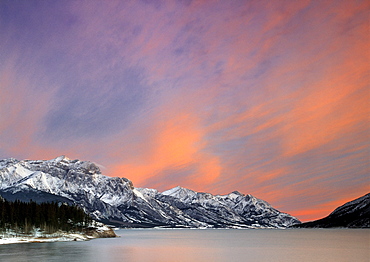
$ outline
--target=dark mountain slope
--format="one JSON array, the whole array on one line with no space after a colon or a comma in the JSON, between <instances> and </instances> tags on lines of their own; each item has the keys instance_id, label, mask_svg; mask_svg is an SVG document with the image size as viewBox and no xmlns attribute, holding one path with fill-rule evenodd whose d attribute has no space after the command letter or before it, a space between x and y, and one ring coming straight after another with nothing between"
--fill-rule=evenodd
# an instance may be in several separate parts
<instances>
[{"instance_id":1,"label":"dark mountain slope","mask_svg":"<svg viewBox=\"0 0 370 262\"><path fill-rule=\"evenodd\" d=\"M317 220L300 224L299 225L295 225L292 227L307 228L328 228L337 227L360 228L370 228L370 193L365 195L352 201L348 202L341 206L335 209L331 214L324 218Z\"/></svg>"}]
</instances>

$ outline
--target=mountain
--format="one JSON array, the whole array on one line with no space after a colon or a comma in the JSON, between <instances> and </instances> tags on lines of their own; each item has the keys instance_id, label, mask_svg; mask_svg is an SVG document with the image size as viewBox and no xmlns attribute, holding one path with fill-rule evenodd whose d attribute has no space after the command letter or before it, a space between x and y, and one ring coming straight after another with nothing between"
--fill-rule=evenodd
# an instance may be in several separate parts
<instances>
[{"instance_id":1,"label":"mountain","mask_svg":"<svg viewBox=\"0 0 370 262\"><path fill-rule=\"evenodd\" d=\"M191 217L215 227L242 227L246 225L258 227L286 227L298 220L287 214L279 211L270 206L267 202L256 198L251 195L245 195L235 191L227 195L214 195L207 193L200 193L180 187L176 187L157 195L157 199L164 202L169 203Z\"/></svg>"},{"instance_id":2,"label":"mountain","mask_svg":"<svg viewBox=\"0 0 370 262\"><path fill-rule=\"evenodd\" d=\"M335 209L331 214L324 218L317 220L296 225L293 227L308 228L328 228L337 227L360 228L370 228L370 193L365 195L352 201L348 202L341 206Z\"/></svg>"},{"instance_id":3,"label":"mountain","mask_svg":"<svg viewBox=\"0 0 370 262\"><path fill-rule=\"evenodd\" d=\"M102 175L98 166L92 162L86 161L72 160L64 156L61 156L51 160L24 160L20 161L12 158L0 160L0 195L9 200L18 200L26 201L31 199L38 202L54 201L79 205L94 218L103 222L125 227L187 227L236 228L263 227L284 228L301 222L299 220L285 213L280 212L272 207L266 202L249 195L244 195L238 192L233 192L227 195L214 195L207 193L200 193L181 187L177 187L161 193L154 189L142 188L135 188L130 180L124 178L110 177Z\"/></svg>"}]
</instances>

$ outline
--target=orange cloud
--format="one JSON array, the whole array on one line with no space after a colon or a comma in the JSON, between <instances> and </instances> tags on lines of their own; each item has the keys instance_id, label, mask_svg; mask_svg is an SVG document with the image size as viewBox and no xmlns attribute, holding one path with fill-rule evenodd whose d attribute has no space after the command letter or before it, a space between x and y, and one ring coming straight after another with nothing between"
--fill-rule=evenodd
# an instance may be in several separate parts
<instances>
[{"instance_id":1,"label":"orange cloud","mask_svg":"<svg viewBox=\"0 0 370 262\"><path fill-rule=\"evenodd\" d=\"M262 173L258 175L257 180L260 183L265 183L269 182L273 179L279 178L283 177L289 173L286 167L282 167L284 168L278 168L276 169L263 172L260 172Z\"/></svg>"},{"instance_id":2,"label":"orange cloud","mask_svg":"<svg viewBox=\"0 0 370 262\"><path fill-rule=\"evenodd\" d=\"M310 93L305 90L299 91L303 93L294 103L294 109L287 116L288 119L287 124L283 130L284 134L284 147L285 153L289 156L296 155L318 147L347 134L353 132L353 128L359 128L358 125L368 120L369 110L368 102L370 98L369 92L366 89L367 82L360 82L351 80L355 77L358 70L347 66L346 69L350 72L343 76L340 69L332 75L327 77L322 81L316 84ZM366 74L367 69L362 68L362 77Z\"/></svg>"},{"instance_id":3,"label":"orange cloud","mask_svg":"<svg viewBox=\"0 0 370 262\"><path fill-rule=\"evenodd\" d=\"M365 123L370 112L367 101L370 97L367 90L370 80L368 76L369 61L370 59L368 46L369 42L368 27L366 23L357 24L351 35L346 34L338 35L337 31L331 28L329 23L323 26L323 31L327 31L333 38L325 42L326 46L320 49L316 47L321 44L309 34L301 41L303 45L291 45L291 48L298 54L283 61L280 67L276 67L270 70L268 76L259 82L260 88L265 91L261 95L253 89L254 97L245 98L245 104L249 105L246 110L241 112L239 108L232 114L233 105L228 105L229 115L211 126L209 132L225 130L219 140L238 138L261 132L276 127L272 136L282 141L282 146L285 156L289 157L300 154L319 147L353 132L360 123ZM361 8L349 4L349 10L344 12L342 7L335 7L336 21L344 24L360 12ZM270 38L270 45L275 47L283 40L279 38ZM248 64L239 62L238 68L244 67L248 69ZM279 24L282 18L280 18L271 24ZM308 3L297 6L298 10L304 7ZM259 50L264 54L264 46ZM235 65L229 65L230 68L235 69ZM260 62L261 57L255 62ZM275 25L267 27L275 28ZM313 24L317 23L314 19Z\"/></svg>"},{"instance_id":4,"label":"orange cloud","mask_svg":"<svg viewBox=\"0 0 370 262\"><path fill-rule=\"evenodd\" d=\"M113 145L112 148L117 148L122 160L111 168L112 172L110 175L130 177L136 186L144 186L146 182L153 179L153 177L160 176L162 172L167 172L166 170L171 169L173 173L173 177L176 177L176 169L179 172L186 167L193 166L197 168L185 178L180 178L187 184L182 186L201 189L202 187L212 183L219 175L221 171L220 163L217 157L204 151L207 144L205 140L205 129L202 127L200 115L196 112L196 104L194 104L194 94L187 94L181 93L171 97L172 102L164 105L151 113L150 120L145 129L139 132L145 133L145 139L135 143L124 143L126 149L118 148ZM123 142L133 138L126 136L122 136ZM191 101L192 106L184 101ZM168 185L168 180L164 184Z\"/></svg>"}]
</instances>

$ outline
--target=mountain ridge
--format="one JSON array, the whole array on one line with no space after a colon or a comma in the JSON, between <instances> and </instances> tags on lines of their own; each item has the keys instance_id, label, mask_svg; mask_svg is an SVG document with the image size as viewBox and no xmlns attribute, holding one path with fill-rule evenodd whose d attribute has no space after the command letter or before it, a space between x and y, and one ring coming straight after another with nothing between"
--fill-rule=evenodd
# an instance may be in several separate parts
<instances>
[{"instance_id":1,"label":"mountain ridge","mask_svg":"<svg viewBox=\"0 0 370 262\"><path fill-rule=\"evenodd\" d=\"M263 227L284 228L301 221L288 214L278 211L266 202L249 195L245 195L235 191L226 195L213 195L209 193L198 192L178 186L161 193L155 189L143 188L135 188L132 182L126 178L110 177L102 175L99 166L89 161L72 160L64 156L49 160L17 160L13 158L0 160L0 193L5 198L23 198L22 200L36 196L41 201L48 199L63 202L69 202L80 206L92 215L94 219L107 223L130 227L174 227L237 228L258 228Z\"/></svg>"}]
</instances>

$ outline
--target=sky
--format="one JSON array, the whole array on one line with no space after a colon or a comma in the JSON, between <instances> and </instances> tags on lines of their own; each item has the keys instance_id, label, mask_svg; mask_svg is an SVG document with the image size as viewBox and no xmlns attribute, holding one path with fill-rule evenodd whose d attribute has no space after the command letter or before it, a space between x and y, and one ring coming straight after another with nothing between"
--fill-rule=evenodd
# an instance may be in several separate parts
<instances>
[{"instance_id":1,"label":"sky","mask_svg":"<svg viewBox=\"0 0 370 262\"><path fill-rule=\"evenodd\" d=\"M51 159L63 154L72 159L88 160L99 165L104 175L129 178L138 187L154 188L163 191L178 185L201 192L227 194L235 190L265 200L278 209L305 221L324 217L340 205L370 192L370 119L369 70L370 66L369 1L263 1L243 0L222 1L205 0L67 1L0 0L0 158L33 159Z\"/></svg>"}]
</instances>

